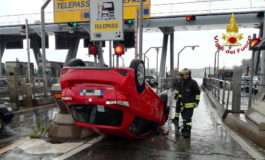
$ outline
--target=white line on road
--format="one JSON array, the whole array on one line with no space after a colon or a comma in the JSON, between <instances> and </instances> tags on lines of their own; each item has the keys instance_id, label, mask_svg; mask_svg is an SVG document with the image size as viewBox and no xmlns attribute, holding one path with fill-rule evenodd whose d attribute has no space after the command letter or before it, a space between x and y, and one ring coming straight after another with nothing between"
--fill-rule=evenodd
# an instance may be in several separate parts
<instances>
[{"instance_id":1,"label":"white line on road","mask_svg":"<svg viewBox=\"0 0 265 160\"><path fill-rule=\"evenodd\" d=\"M105 136L101 135L101 136L95 138L89 141L83 145L79 146L81 147L76 148L71 151L60 156L53 159L54 160L63 160L70 157L75 154L89 147L103 139Z\"/></svg>"},{"instance_id":2,"label":"white line on road","mask_svg":"<svg viewBox=\"0 0 265 160\"><path fill-rule=\"evenodd\" d=\"M232 136L234 140L240 144L240 146L254 158L259 160L264 159L265 159L265 157L257 151L253 148L255 147L250 146L246 141L239 136L233 131L229 128L227 126L223 125L227 130L231 136Z\"/></svg>"}]
</instances>

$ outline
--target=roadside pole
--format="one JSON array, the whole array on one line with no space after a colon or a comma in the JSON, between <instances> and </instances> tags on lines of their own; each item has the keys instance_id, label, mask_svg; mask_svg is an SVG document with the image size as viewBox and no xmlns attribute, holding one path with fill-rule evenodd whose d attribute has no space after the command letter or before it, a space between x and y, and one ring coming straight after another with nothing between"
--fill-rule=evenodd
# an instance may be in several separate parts
<instances>
[{"instance_id":1,"label":"roadside pole","mask_svg":"<svg viewBox=\"0 0 265 160\"><path fill-rule=\"evenodd\" d=\"M143 0L140 0L140 14L139 29L139 59L143 60L142 59L142 54L143 54L142 52L143 48L142 50L143 43L142 45L143 41Z\"/></svg>"},{"instance_id":2,"label":"roadside pole","mask_svg":"<svg viewBox=\"0 0 265 160\"><path fill-rule=\"evenodd\" d=\"M138 14L139 10L136 10L135 15L135 24L134 28L135 40L135 48L134 46L135 50L135 60L138 56Z\"/></svg>"},{"instance_id":3,"label":"roadside pole","mask_svg":"<svg viewBox=\"0 0 265 160\"><path fill-rule=\"evenodd\" d=\"M46 47L45 40L45 15L44 10L47 6L51 0L47 0L43 5L41 8L41 33L42 55L43 76L44 82L45 82L44 85L44 95L46 98L47 94L47 87L48 79L46 71L46 56L45 45Z\"/></svg>"},{"instance_id":4,"label":"roadside pole","mask_svg":"<svg viewBox=\"0 0 265 160\"><path fill-rule=\"evenodd\" d=\"M28 73L28 82L31 82L30 65L30 53L29 38L29 34L28 23L28 19L25 19L25 25L26 35L27 49L27 53L28 65L27 63L28 69L27 68Z\"/></svg>"},{"instance_id":5,"label":"roadside pole","mask_svg":"<svg viewBox=\"0 0 265 160\"><path fill-rule=\"evenodd\" d=\"M112 45L110 44L112 44L110 40L109 43L109 67L112 67L113 66L112 61Z\"/></svg>"},{"instance_id":6,"label":"roadside pole","mask_svg":"<svg viewBox=\"0 0 265 160\"><path fill-rule=\"evenodd\" d=\"M255 48L252 52L251 65L250 79L249 84L249 90L248 105L248 109L251 107L252 103L252 88L253 84L254 70L254 62L255 52ZM256 37L256 34L253 34L253 39L257 38Z\"/></svg>"}]
</instances>

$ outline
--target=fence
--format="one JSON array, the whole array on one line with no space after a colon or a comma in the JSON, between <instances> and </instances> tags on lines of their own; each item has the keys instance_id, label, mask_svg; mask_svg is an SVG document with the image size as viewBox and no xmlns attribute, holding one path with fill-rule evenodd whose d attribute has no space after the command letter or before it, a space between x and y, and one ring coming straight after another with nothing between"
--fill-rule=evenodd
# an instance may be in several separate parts
<instances>
[{"instance_id":1,"label":"fence","mask_svg":"<svg viewBox=\"0 0 265 160\"><path fill-rule=\"evenodd\" d=\"M221 80L214 78L204 78L203 81L203 85L206 89L208 93L212 95L219 103L223 105L226 110L232 110L233 112L233 108L234 106L232 105L233 99L233 92L234 94L233 88L238 88L239 86L241 91L240 94L240 106L239 111L242 112L246 111L248 109L249 97L250 95L252 99L251 105L249 106L252 106L259 103L264 97L264 93L262 93L262 89L254 90L254 88L252 89L252 93L249 93L250 90L248 89L249 83L245 83L243 80L239 85L233 87L233 81L227 81ZM265 86L265 85L260 84L256 84L259 86Z\"/></svg>"}]
</instances>

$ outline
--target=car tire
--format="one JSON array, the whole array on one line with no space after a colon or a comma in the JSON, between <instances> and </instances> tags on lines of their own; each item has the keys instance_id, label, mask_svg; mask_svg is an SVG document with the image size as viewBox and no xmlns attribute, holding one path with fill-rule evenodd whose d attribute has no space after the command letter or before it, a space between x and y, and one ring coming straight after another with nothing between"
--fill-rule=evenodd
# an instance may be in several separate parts
<instances>
[{"instance_id":1,"label":"car tire","mask_svg":"<svg viewBox=\"0 0 265 160\"><path fill-rule=\"evenodd\" d=\"M68 62L67 66L72 67L82 66L86 66L84 62L80 59L72 59Z\"/></svg>"},{"instance_id":2,"label":"car tire","mask_svg":"<svg viewBox=\"0 0 265 160\"><path fill-rule=\"evenodd\" d=\"M5 125L3 120L1 116L0 119L0 132L3 130L4 126Z\"/></svg>"},{"instance_id":3,"label":"car tire","mask_svg":"<svg viewBox=\"0 0 265 160\"><path fill-rule=\"evenodd\" d=\"M167 121L169 116L170 107L168 105L167 107L168 98L167 94L161 94L160 97L161 98L163 102L163 106L165 118L165 121Z\"/></svg>"},{"instance_id":4,"label":"car tire","mask_svg":"<svg viewBox=\"0 0 265 160\"><path fill-rule=\"evenodd\" d=\"M130 65L130 68L134 69L135 73L135 81L137 92L140 94L144 91L145 87L145 71L144 62L142 60L138 59L134 59L134 61L133 59Z\"/></svg>"}]
</instances>

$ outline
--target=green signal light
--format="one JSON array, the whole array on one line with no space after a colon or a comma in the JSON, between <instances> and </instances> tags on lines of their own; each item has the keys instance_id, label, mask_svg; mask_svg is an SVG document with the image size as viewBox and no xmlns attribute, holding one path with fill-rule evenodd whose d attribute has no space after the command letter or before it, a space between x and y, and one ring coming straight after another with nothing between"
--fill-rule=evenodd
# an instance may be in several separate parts
<instances>
[{"instance_id":1,"label":"green signal light","mask_svg":"<svg viewBox=\"0 0 265 160\"><path fill-rule=\"evenodd\" d=\"M75 22L73 22L72 25L73 27L77 27L77 23Z\"/></svg>"},{"instance_id":2,"label":"green signal light","mask_svg":"<svg viewBox=\"0 0 265 160\"><path fill-rule=\"evenodd\" d=\"M132 20L128 20L128 24L132 24L133 21Z\"/></svg>"}]
</instances>

